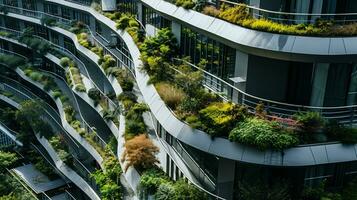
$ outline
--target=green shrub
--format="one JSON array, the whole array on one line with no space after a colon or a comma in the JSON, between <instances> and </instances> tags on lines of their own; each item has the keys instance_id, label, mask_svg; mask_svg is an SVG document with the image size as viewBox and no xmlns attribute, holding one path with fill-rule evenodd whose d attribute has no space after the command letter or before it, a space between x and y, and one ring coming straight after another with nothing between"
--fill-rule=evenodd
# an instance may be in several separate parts
<instances>
[{"instance_id":1,"label":"green shrub","mask_svg":"<svg viewBox=\"0 0 357 200\"><path fill-rule=\"evenodd\" d=\"M286 130L282 129L276 122L270 122L263 119L255 118L249 118L244 121L238 124L238 126L231 131L229 135L229 140L234 141L244 144L255 146L262 150L270 149L279 150L285 149L291 147L299 143L297 136L295 134L291 133Z\"/></svg>"},{"instance_id":2,"label":"green shrub","mask_svg":"<svg viewBox=\"0 0 357 200\"><path fill-rule=\"evenodd\" d=\"M117 29L125 30L128 26L129 28L129 22L131 19L129 16L124 14L125 15L122 15L118 21L115 23L117 23L116 26Z\"/></svg>"},{"instance_id":3,"label":"green shrub","mask_svg":"<svg viewBox=\"0 0 357 200\"><path fill-rule=\"evenodd\" d=\"M325 123L324 119L323 119L319 113L315 112L301 112L294 115L294 119L298 121L297 122L301 124L303 129L308 130L314 130L314 129L322 127Z\"/></svg>"},{"instance_id":4,"label":"green shrub","mask_svg":"<svg viewBox=\"0 0 357 200\"><path fill-rule=\"evenodd\" d=\"M177 200L189 199L190 200L197 200L208 199L208 196L203 192L198 189L193 185L186 182L182 179L178 180L179 181L174 182L173 186L175 194L172 199Z\"/></svg>"},{"instance_id":5,"label":"green shrub","mask_svg":"<svg viewBox=\"0 0 357 200\"><path fill-rule=\"evenodd\" d=\"M155 200L168 200L172 199L175 195L175 188L171 185L173 184L165 183L164 183L160 185L159 186L157 190L157 191L154 196L155 198Z\"/></svg>"},{"instance_id":6,"label":"green shrub","mask_svg":"<svg viewBox=\"0 0 357 200\"><path fill-rule=\"evenodd\" d=\"M244 20L250 18L246 5L243 5L243 4L232 7L228 6L225 4L224 3L221 7L218 17L226 20L233 23L239 23Z\"/></svg>"},{"instance_id":7,"label":"green shrub","mask_svg":"<svg viewBox=\"0 0 357 200\"><path fill-rule=\"evenodd\" d=\"M218 102L211 104L207 107L199 111L199 118L202 122L205 131L212 136L217 136L228 135L229 131L233 129L236 123L244 119L248 112L246 107L236 105L231 103Z\"/></svg>"},{"instance_id":8,"label":"green shrub","mask_svg":"<svg viewBox=\"0 0 357 200\"><path fill-rule=\"evenodd\" d=\"M185 93L179 88L169 83L164 82L160 82L160 83L155 84L157 91L163 100L170 108L174 109L182 102L185 97Z\"/></svg>"},{"instance_id":9,"label":"green shrub","mask_svg":"<svg viewBox=\"0 0 357 200\"><path fill-rule=\"evenodd\" d=\"M128 100L134 102L136 102L137 98L135 94L131 92L123 92L118 96L118 100L120 101L124 101Z\"/></svg>"},{"instance_id":10,"label":"green shrub","mask_svg":"<svg viewBox=\"0 0 357 200\"><path fill-rule=\"evenodd\" d=\"M52 92L54 93L52 94L55 99L58 99L62 94L62 92L58 90Z\"/></svg>"},{"instance_id":11,"label":"green shrub","mask_svg":"<svg viewBox=\"0 0 357 200\"><path fill-rule=\"evenodd\" d=\"M78 84L75 86L75 90L79 92L86 92L86 89L84 85L82 84Z\"/></svg>"},{"instance_id":12,"label":"green shrub","mask_svg":"<svg viewBox=\"0 0 357 200\"><path fill-rule=\"evenodd\" d=\"M357 129L352 127L347 127L337 123L337 122L333 121L335 122L330 122L327 126L327 135L332 139L337 140L343 143L352 144L357 143Z\"/></svg>"},{"instance_id":13,"label":"green shrub","mask_svg":"<svg viewBox=\"0 0 357 200\"><path fill-rule=\"evenodd\" d=\"M94 102L95 104L95 106L97 106L101 98L101 94L100 91L95 88L91 88L90 90L89 88L88 95Z\"/></svg>"},{"instance_id":14,"label":"green shrub","mask_svg":"<svg viewBox=\"0 0 357 200\"><path fill-rule=\"evenodd\" d=\"M151 168L153 169L146 170L142 175L140 179L140 188L144 190L150 194L154 194L156 192L160 185L167 183L170 181L169 177L166 176L163 171L160 170L156 168Z\"/></svg>"},{"instance_id":15,"label":"green shrub","mask_svg":"<svg viewBox=\"0 0 357 200\"><path fill-rule=\"evenodd\" d=\"M70 64L71 60L67 57L62 57L60 60L60 65L63 67L68 67Z\"/></svg>"},{"instance_id":16,"label":"green shrub","mask_svg":"<svg viewBox=\"0 0 357 200\"><path fill-rule=\"evenodd\" d=\"M171 58L175 56L178 48L176 39L172 32L167 28L159 30L157 34L153 37L147 37L143 43L140 47L141 55L141 59L143 62L143 68L151 77L151 82L155 83L160 81L165 80L169 77L169 71L168 62Z\"/></svg>"},{"instance_id":17,"label":"green shrub","mask_svg":"<svg viewBox=\"0 0 357 200\"><path fill-rule=\"evenodd\" d=\"M191 8L195 7L195 3L191 0L176 0L175 5L180 6L181 6L186 9L193 9Z\"/></svg>"},{"instance_id":18,"label":"green shrub","mask_svg":"<svg viewBox=\"0 0 357 200\"><path fill-rule=\"evenodd\" d=\"M192 128L198 129L202 129L204 128L202 123L196 115L190 115L186 117L185 120Z\"/></svg>"}]
</instances>

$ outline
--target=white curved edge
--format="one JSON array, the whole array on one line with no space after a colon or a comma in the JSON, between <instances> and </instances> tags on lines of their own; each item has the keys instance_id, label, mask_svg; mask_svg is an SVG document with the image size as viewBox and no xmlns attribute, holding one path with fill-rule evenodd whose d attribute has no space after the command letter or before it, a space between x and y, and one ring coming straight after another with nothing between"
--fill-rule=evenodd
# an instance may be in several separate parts
<instances>
[{"instance_id":1,"label":"white curved edge","mask_svg":"<svg viewBox=\"0 0 357 200\"><path fill-rule=\"evenodd\" d=\"M59 99L55 99L52 91L48 92L44 90L44 86L39 83L35 82L25 75L23 71L19 69L16 69L16 70L20 77L29 82L48 94L56 104L57 108L58 107L62 125L69 134L79 143L86 149L88 153L90 153L93 157L99 164L101 168L105 167L103 165L103 159L102 157L93 146L89 144L89 142L85 139L69 124L65 118L64 108L62 103Z\"/></svg>"},{"instance_id":2,"label":"white curved edge","mask_svg":"<svg viewBox=\"0 0 357 200\"><path fill-rule=\"evenodd\" d=\"M153 85L147 85L149 76L138 68L143 64L140 60L140 54L139 50L129 34L125 31L121 30L116 30L115 22L98 13L92 8L61 0L46 0L46 1L60 4L87 12L91 14L98 20L106 25L120 36L126 44L133 59L138 86L151 110L154 115L166 131L184 143L200 150L216 156L238 161L263 165L278 166L305 166L350 161L357 160L357 152L356 154L357 145L329 144L305 146L306 147L294 147L280 152L268 150L266 151L260 151L253 147L232 142L224 138L217 138L213 139L207 134L202 131L193 128L176 118L167 107L158 94ZM337 149L341 152L348 152L345 157L340 157L334 153L333 149ZM327 150L320 150L322 149L329 149Z\"/></svg>"},{"instance_id":3,"label":"white curved edge","mask_svg":"<svg viewBox=\"0 0 357 200\"><path fill-rule=\"evenodd\" d=\"M43 137L40 138L38 135L36 135L37 139L46 150L52 159L55 163L56 167L64 174L78 187L84 192L85 192L90 199L95 200L100 200L99 196L86 181L73 170L66 165L60 158L57 154L56 152L48 141L48 140Z\"/></svg>"}]
</instances>

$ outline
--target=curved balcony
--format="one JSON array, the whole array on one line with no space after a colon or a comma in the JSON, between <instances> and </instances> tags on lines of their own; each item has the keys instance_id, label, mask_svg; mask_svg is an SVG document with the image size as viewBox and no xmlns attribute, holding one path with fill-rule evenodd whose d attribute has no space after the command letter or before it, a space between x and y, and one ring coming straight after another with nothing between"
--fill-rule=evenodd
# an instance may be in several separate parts
<instances>
[{"instance_id":1,"label":"curved balcony","mask_svg":"<svg viewBox=\"0 0 357 200\"><path fill-rule=\"evenodd\" d=\"M208 72L203 70L205 76L204 84L206 88L216 93L223 94L223 97L234 102L240 103L254 109L258 103L263 103L271 114L283 117L291 117L295 113L299 111L313 111L321 113L321 115L328 119L335 119L343 123L352 124L357 121L357 117L355 114L357 110L357 105L333 107L319 107L300 105L290 104L257 97L249 94L239 89L231 84ZM56 28L50 28L67 35L71 37L75 42L77 48L95 61L96 61L97 56L87 49L79 45L76 41L75 35L67 31ZM12 10L16 10L15 13L32 13L31 16L42 16L41 12L24 10L20 8L13 7ZM120 64L120 56L113 53L93 36L93 39L116 59ZM111 77L110 82L117 94L121 92L118 88L115 78ZM70 2L71 6L75 6L81 9L85 9L85 6L78 5ZM66 20L59 17L55 16L57 21L61 22ZM97 14L90 8L86 10L92 14ZM132 71L132 66L129 65L122 64ZM197 69L202 70L197 67L189 63L186 63ZM97 19L101 19L101 16L94 15ZM105 74L101 68L99 67L101 71ZM114 27L113 31L117 31ZM38 19L38 23L40 23Z\"/></svg>"},{"instance_id":2,"label":"curved balcony","mask_svg":"<svg viewBox=\"0 0 357 200\"><path fill-rule=\"evenodd\" d=\"M37 138L47 151L53 161L54 161L55 165L59 171L63 174L70 180L78 187L91 199L96 200L100 200L99 196L97 194L85 180L74 171L70 168L64 164L64 163L59 157L55 151L49 143L45 138L39 138L37 135ZM9 104L17 109L19 109L21 105L11 99L7 98L2 95L0 95L1 100L2 100ZM18 94L22 93L19 91L17 91ZM24 95L26 94L21 94Z\"/></svg>"},{"instance_id":3,"label":"curved balcony","mask_svg":"<svg viewBox=\"0 0 357 200\"><path fill-rule=\"evenodd\" d=\"M352 161L357 159L357 155L355 151L356 145L345 145L338 143L320 144L294 147L280 152L272 151L260 151L254 148L232 142L223 138L215 138L214 140L207 134L202 131L196 129L192 129L190 126L176 118L175 116L162 100L153 85L146 85L149 79L148 75L140 70L141 63L139 50L130 36L127 32L120 30L116 30L114 22L96 12L90 8L61 0L57 1L49 0L48 1L71 7L92 14L98 20L105 24L120 37L126 44L130 52L135 70L136 80L140 90L143 95L145 101L149 106L153 114L167 132L184 143L203 151L224 158L250 163L275 166L305 166L331 163ZM166 9L167 13L173 12L181 8ZM158 6L164 2L160 1L154 4ZM189 13L194 11L185 11ZM181 20L185 20L183 17Z\"/></svg>"},{"instance_id":4,"label":"curved balcony","mask_svg":"<svg viewBox=\"0 0 357 200\"><path fill-rule=\"evenodd\" d=\"M357 41L356 37L315 37L307 36L287 35L258 31L242 27L223 20L200 13L192 10L188 10L174 5L163 0L154 1L150 0L142 0L141 2L161 15L173 21L191 28L236 49L250 54L277 59L306 62L347 62L356 61L357 50L356 45Z\"/></svg>"},{"instance_id":5,"label":"curved balcony","mask_svg":"<svg viewBox=\"0 0 357 200\"><path fill-rule=\"evenodd\" d=\"M306 13L288 12L284 12L264 9L253 6L238 3L233 1L225 0L218 0L218 6L222 4L226 4L232 6L240 6L238 5L244 6L247 13L254 18L259 19L263 18L275 22L285 24L314 24L318 18L320 20L332 21L336 24L343 25L357 22L357 13Z\"/></svg>"}]
</instances>

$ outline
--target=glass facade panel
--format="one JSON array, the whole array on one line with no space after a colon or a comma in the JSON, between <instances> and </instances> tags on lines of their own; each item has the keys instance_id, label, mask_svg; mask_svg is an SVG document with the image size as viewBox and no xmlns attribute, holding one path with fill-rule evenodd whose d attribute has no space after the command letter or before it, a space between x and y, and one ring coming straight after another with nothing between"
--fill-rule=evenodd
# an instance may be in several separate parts
<instances>
[{"instance_id":1,"label":"glass facade panel","mask_svg":"<svg viewBox=\"0 0 357 200\"><path fill-rule=\"evenodd\" d=\"M44 9L45 13L51 14L52 15L59 16L59 12L58 5L49 3L44 3Z\"/></svg>"},{"instance_id":2,"label":"glass facade panel","mask_svg":"<svg viewBox=\"0 0 357 200\"><path fill-rule=\"evenodd\" d=\"M144 7L144 24L149 24L157 28L157 29L168 28L166 27L171 27L171 21L163 17L157 13L152 9L147 7Z\"/></svg>"},{"instance_id":3,"label":"glass facade panel","mask_svg":"<svg viewBox=\"0 0 357 200\"><path fill-rule=\"evenodd\" d=\"M121 2L117 4L118 8L119 11L125 13L129 13L135 16L136 16L137 12L137 5L135 0L125 0L121 1Z\"/></svg>"},{"instance_id":4,"label":"glass facade panel","mask_svg":"<svg viewBox=\"0 0 357 200\"><path fill-rule=\"evenodd\" d=\"M70 19L71 17L71 13L69 8L63 7L61 9L62 13L62 17L66 19Z\"/></svg>"},{"instance_id":5,"label":"glass facade panel","mask_svg":"<svg viewBox=\"0 0 357 200\"><path fill-rule=\"evenodd\" d=\"M36 10L36 1L32 0L22 0L22 5L24 9L32 10Z\"/></svg>"},{"instance_id":6,"label":"glass facade panel","mask_svg":"<svg viewBox=\"0 0 357 200\"><path fill-rule=\"evenodd\" d=\"M346 105L347 97L348 92L352 66L351 64L346 64L343 63L339 64L330 64L328 73L328 77L326 87L324 102L324 106L342 106Z\"/></svg>"},{"instance_id":7,"label":"glass facade panel","mask_svg":"<svg viewBox=\"0 0 357 200\"><path fill-rule=\"evenodd\" d=\"M18 1L16 0L5 0L2 2L6 5L17 7L18 7Z\"/></svg>"},{"instance_id":8,"label":"glass facade panel","mask_svg":"<svg viewBox=\"0 0 357 200\"><path fill-rule=\"evenodd\" d=\"M7 17L6 16L4 21L5 23L5 27L10 29L14 29L15 30L20 31L20 28L19 21L14 19L14 18Z\"/></svg>"},{"instance_id":9,"label":"glass facade panel","mask_svg":"<svg viewBox=\"0 0 357 200\"><path fill-rule=\"evenodd\" d=\"M207 64L205 70L217 76L226 80L229 78L234 76L235 62L235 55L236 53L234 49L212 39L204 35L197 33L186 27L182 27L181 34L181 52L183 56L190 56L192 63L197 64L203 59L207 61Z\"/></svg>"}]
</instances>

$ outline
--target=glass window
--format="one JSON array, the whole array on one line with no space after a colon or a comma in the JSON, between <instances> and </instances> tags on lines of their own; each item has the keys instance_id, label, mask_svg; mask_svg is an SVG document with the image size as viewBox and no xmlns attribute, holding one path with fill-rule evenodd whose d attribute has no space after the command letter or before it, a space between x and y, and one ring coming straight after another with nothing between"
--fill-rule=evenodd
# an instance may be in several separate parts
<instances>
[{"instance_id":1,"label":"glass window","mask_svg":"<svg viewBox=\"0 0 357 200\"><path fill-rule=\"evenodd\" d=\"M54 4L45 3L44 5L44 9L45 13L48 13L52 15L58 16L59 14L58 6Z\"/></svg>"},{"instance_id":2,"label":"glass window","mask_svg":"<svg viewBox=\"0 0 357 200\"><path fill-rule=\"evenodd\" d=\"M121 2L117 4L118 8L118 10L124 13L129 13L135 16L136 16L137 12L137 6L136 1L132 0L125 0L121 1Z\"/></svg>"},{"instance_id":3,"label":"glass window","mask_svg":"<svg viewBox=\"0 0 357 200\"><path fill-rule=\"evenodd\" d=\"M20 28L19 21L14 19L15 18L12 18L6 17L4 21L5 23L5 27L10 29L14 29L15 30L20 31Z\"/></svg>"},{"instance_id":4,"label":"glass window","mask_svg":"<svg viewBox=\"0 0 357 200\"><path fill-rule=\"evenodd\" d=\"M144 7L144 24L149 24L159 29L166 28L171 26L171 22L167 19L163 17L157 13L152 9L147 7Z\"/></svg>"},{"instance_id":5,"label":"glass window","mask_svg":"<svg viewBox=\"0 0 357 200\"><path fill-rule=\"evenodd\" d=\"M71 19L71 14L69 13L71 13L69 8L63 7L61 7L62 15L63 18L67 19Z\"/></svg>"},{"instance_id":6,"label":"glass window","mask_svg":"<svg viewBox=\"0 0 357 200\"><path fill-rule=\"evenodd\" d=\"M17 0L4 0L4 4L7 5L11 6L18 7L18 3Z\"/></svg>"},{"instance_id":7,"label":"glass window","mask_svg":"<svg viewBox=\"0 0 357 200\"><path fill-rule=\"evenodd\" d=\"M215 75L228 81L228 77L229 78L234 76L235 60L235 55L236 53L234 49L212 39L202 34L197 33L186 27L182 27L181 34L181 53L185 56L189 56L193 64L197 64L203 59L207 61L207 64L205 70Z\"/></svg>"},{"instance_id":8,"label":"glass window","mask_svg":"<svg viewBox=\"0 0 357 200\"><path fill-rule=\"evenodd\" d=\"M24 9L32 10L36 10L36 1L32 0L22 0L22 5Z\"/></svg>"}]
</instances>

